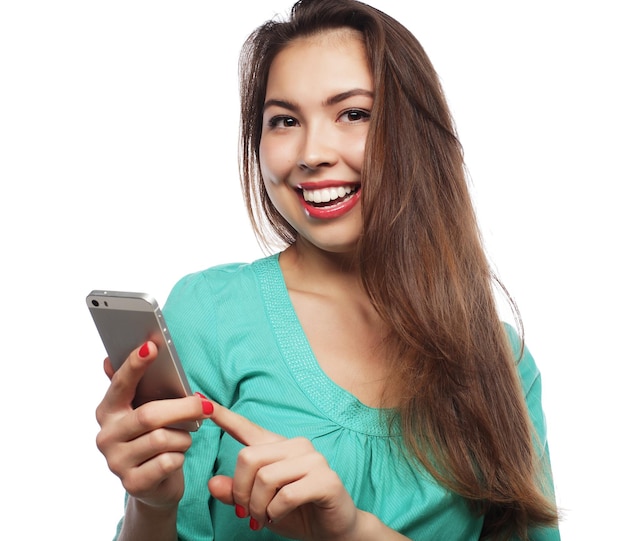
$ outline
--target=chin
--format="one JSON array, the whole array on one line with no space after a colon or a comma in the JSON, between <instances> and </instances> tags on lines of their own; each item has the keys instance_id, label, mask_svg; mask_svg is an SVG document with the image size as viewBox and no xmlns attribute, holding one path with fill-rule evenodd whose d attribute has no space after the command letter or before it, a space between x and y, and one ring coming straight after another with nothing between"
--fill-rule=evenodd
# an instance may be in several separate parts
<instances>
[{"instance_id":1,"label":"chin","mask_svg":"<svg viewBox=\"0 0 626 541\"><path fill-rule=\"evenodd\" d=\"M341 256L353 255L356 251L359 239L342 242L335 238L332 241L324 242L318 239L313 239L307 238L306 243L313 246L320 251L329 254Z\"/></svg>"}]
</instances>

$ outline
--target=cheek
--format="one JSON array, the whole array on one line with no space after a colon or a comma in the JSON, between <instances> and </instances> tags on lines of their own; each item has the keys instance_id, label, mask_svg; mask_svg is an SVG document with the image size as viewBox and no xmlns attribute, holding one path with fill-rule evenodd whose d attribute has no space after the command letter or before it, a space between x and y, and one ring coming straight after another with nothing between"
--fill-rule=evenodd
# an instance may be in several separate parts
<instances>
[{"instance_id":1,"label":"cheek","mask_svg":"<svg viewBox=\"0 0 626 541\"><path fill-rule=\"evenodd\" d=\"M361 170L364 159L365 150L367 134L366 133L361 137L355 139L346 147L345 158L353 169L360 171Z\"/></svg>"},{"instance_id":2,"label":"cheek","mask_svg":"<svg viewBox=\"0 0 626 541\"><path fill-rule=\"evenodd\" d=\"M290 214L289 210L293 203L292 199L288 194L287 185L281 181L276 177L271 177L262 170L263 177L262 178L266 193L274 208L279 214L289 222L290 222L289 218Z\"/></svg>"},{"instance_id":3,"label":"cheek","mask_svg":"<svg viewBox=\"0 0 626 541\"><path fill-rule=\"evenodd\" d=\"M264 180L268 178L270 169L268 162L268 153L266 147L266 143L265 145L262 138L261 140L259 150L259 165L262 177Z\"/></svg>"},{"instance_id":4,"label":"cheek","mask_svg":"<svg viewBox=\"0 0 626 541\"><path fill-rule=\"evenodd\" d=\"M281 206L281 195L284 191L289 169L285 164L285 157L281 156L282 152L276 152L276 146L262 140L259 149L259 164L262 181L266 192L275 207L282 213Z\"/></svg>"},{"instance_id":5,"label":"cheek","mask_svg":"<svg viewBox=\"0 0 626 541\"><path fill-rule=\"evenodd\" d=\"M259 147L259 163L262 176L265 182L270 182L276 184L281 182L289 173L293 165L288 147L284 143L268 139L262 138Z\"/></svg>"}]
</instances>

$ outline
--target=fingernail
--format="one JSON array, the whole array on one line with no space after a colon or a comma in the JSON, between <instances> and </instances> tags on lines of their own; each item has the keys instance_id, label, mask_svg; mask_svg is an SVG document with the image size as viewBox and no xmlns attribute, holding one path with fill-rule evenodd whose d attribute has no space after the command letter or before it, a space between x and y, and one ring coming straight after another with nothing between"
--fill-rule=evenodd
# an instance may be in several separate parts
<instances>
[{"instance_id":1,"label":"fingernail","mask_svg":"<svg viewBox=\"0 0 626 541\"><path fill-rule=\"evenodd\" d=\"M250 520L250 529L253 529L251 530L256 531L260 529L260 526L257 520L251 517Z\"/></svg>"},{"instance_id":2,"label":"fingernail","mask_svg":"<svg viewBox=\"0 0 626 541\"><path fill-rule=\"evenodd\" d=\"M208 400L206 396L199 392L194 393L201 398L203 413L203 414L208 416L212 414L214 410L214 407L211 401Z\"/></svg>"},{"instance_id":3,"label":"fingernail","mask_svg":"<svg viewBox=\"0 0 626 541\"><path fill-rule=\"evenodd\" d=\"M150 352L149 346L147 342L146 342L140 348L138 353L139 357L144 358L148 356Z\"/></svg>"},{"instance_id":4,"label":"fingernail","mask_svg":"<svg viewBox=\"0 0 626 541\"><path fill-rule=\"evenodd\" d=\"M245 518L247 515L246 509L242 506L238 504L236 504L235 507L235 512L237 517L240 518Z\"/></svg>"}]
</instances>

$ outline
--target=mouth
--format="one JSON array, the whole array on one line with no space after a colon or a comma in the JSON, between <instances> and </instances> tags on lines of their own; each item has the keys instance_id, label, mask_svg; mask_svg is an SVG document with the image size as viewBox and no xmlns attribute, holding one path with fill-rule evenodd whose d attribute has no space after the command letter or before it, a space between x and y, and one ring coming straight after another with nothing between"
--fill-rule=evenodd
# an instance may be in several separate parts
<instances>
[{"instance_id":1,"label":"mouth","mask_svg":"<svg viewBox=\"0 0 626 541\"><path fill-rule=\"evenodd\" d=\"M302 185L297 187L298 194L305 211L310 217L321 219L331 219L340 217L347 213L354 208L360 199L361 189L360 183L335 185L329 184L323 186L322 183L312 184Z\"/></svg>"},{"instance_id":2,"label":"mouth","mask_svg":"<svg viewBox=\"0 0 626 541\"><path fill-rule=\"evenodd\" d=\"M302 188L302 197L307 203L318 207L325 207L334 205L342 202L352 197L354 193L360 189L360 185L349 185L309 190Z\"/></svg>"}]
</instances>

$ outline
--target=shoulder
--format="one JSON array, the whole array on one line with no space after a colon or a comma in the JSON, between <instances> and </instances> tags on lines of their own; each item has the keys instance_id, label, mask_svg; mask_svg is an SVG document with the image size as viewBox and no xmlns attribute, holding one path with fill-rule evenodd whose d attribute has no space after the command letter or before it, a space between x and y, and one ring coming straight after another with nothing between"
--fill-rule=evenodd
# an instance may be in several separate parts
<instances>
[{"instance_id":1,"label":"shoulder","mask_svg":"<svg viewBox=\"0 0 626 541\"><path fill-rule=\"evenodd\" d=\"M233 296L245 298L258 290L258 277L264 267L271 265L276 256L270 256L250 263L230 263L214 266L204 270L188 274L180 279L173 287L167 301L170 310L176 306L185 305L188 309L209 299L215 300L215 297Z\"/></svg>"},{"instance_id":2,"label":"shoulder","mask_svg":"<svg viewBox=\"0 0 626 541\"><path fill-rule=\"evenodd\" d=\"M224 285L240 280L250 273L253 264L249 263L228 263L215 266L183 276L174 286L171 294L182 295L187 295L195 293L199 290L210 289L217 286Z\"/></svg>"},{"instance_id":3,"label":"shoulder","mask_svg":"<svg viewBox=\"0 0 626 541\"><path fill-rule=\"evenodd\" d=\"M547 433L546 426L546 422L543 411L542 402L542 383L540 371L532 355L524 341L512 326L505 324L505 329L512 347L515 362L525 400L531 420L534 426L541 445L545 446Z\"/></svg>"},{"instance_id":4,"label":"shoulder","mask_svg":"<svg viewBox=\"0 0 626 541\"><path fill-rule=\"evenodd\" d=\"M513 356L523 389L525 396L528 396L534 386L540 383L540 371L527 345L524 340L513 326L504 322L504 328L513 352Z\"/></svg>"}]
</instances>

